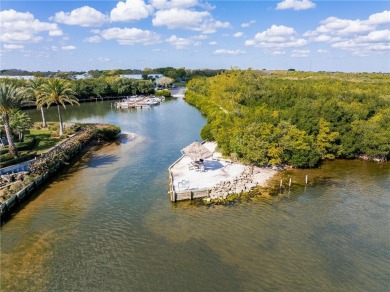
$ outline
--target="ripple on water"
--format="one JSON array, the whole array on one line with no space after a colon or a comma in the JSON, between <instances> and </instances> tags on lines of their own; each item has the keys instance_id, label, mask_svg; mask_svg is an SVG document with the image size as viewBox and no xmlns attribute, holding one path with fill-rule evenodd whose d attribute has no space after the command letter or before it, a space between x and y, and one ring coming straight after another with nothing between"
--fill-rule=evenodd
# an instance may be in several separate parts
<instances>
[{"instance_id":1,"label":"ripple on water","mask_svg":"<svg viewBox=\"0 0 390 292\"><path fill-rule=\"evenodd\" d=\"M108 146L91 153L62 175L24 208L1 230L2 289L12 291L44 290L51 291L153 291L157 290L180 291L260 291L264 290L299 291L387 291L390 277L390 196L389 167L360 161L340 161L328 162L316 170L292 170L288 174L301 185L307 173L311 184L305 187L294 185L289 193L265 200L256 200L231 206L199 207L189 204L171 204L167 194L167 168L180 154L180 149L197 139L204 120L198 112L181 101L173 101L151 111L114 113L109 110L104 120L120 125L123 130L140 134L133 140ZM314 177L324 177L323 182L315 183ZM97 116L90 121L102 121ZM97 103L96 107L103 107L104 103Z\"/></svg>"}]
</instances>

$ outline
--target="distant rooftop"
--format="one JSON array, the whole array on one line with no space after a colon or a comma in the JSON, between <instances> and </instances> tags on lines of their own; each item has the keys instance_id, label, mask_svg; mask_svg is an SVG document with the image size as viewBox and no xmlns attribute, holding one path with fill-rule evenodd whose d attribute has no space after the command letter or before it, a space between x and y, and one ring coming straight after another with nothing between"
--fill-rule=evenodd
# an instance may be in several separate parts
<instances>
[{"instance_id":1,"label":"distant rooftop","mask_svg":"<svg viewBox=\"0 0 390 292\"><path fill-rule=\"evenodd\" d=\"M136 79L141 80L142 78L142 74L124 74L120 75L120 77L132 79ZM164 75L160 74L156 73L157 74L148 74L148 77L159 78L163 76Z\"/></svg>"},{"instance_id":2,"label":"distant rooftop","mask_svg":"<svg viewBox=\"0 0 390 292\"><path fill-rule=\"evenodd\" d=\"M30 80L35 78L35 77L31 75L17 76L16 76L0 75L0 78L6 78L15 79L19 79Z\"/></svg>"}]
</instances>

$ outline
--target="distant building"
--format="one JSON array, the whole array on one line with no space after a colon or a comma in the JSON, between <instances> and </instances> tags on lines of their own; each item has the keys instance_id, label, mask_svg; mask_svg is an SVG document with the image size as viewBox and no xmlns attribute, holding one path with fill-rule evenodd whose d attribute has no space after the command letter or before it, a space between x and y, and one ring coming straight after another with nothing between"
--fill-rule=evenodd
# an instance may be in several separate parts
<instances>
[{"instance_id":1,"label":"distant building","mask_svg":"<svg viewBox=\"0 0 390 292\"><path fill-rule=\"evenodd\" d=\"M135 79L139 80L143 79L142 76L142 74L123 74L119 76L123 78ZM148 74L148 78L158 79L164 76L162 75L164 74Z\"/></svg>"},{"instance_id":2,"label":"distant building","mask_svg":"<svg viewBox=\"0 0 390 292\"><path fill-rule=\"evenodd\" d=\"M0 78L6 78L15 79L19 79L30 80L35 78L35 77L31 75L17 76L16 76L0 75Z\"/></svg>"},{"instance_id":3,"label":"distant building","mask_svg":"<svg viewBox=\"0 0 390 292\"><path fill-rule=\"evenodd\" d=\"M92 75L88 73L83 73L85 74L79 74L70 76L71 79L75 80L88 79L92 78Z\"/></svg>"}]
</instances>

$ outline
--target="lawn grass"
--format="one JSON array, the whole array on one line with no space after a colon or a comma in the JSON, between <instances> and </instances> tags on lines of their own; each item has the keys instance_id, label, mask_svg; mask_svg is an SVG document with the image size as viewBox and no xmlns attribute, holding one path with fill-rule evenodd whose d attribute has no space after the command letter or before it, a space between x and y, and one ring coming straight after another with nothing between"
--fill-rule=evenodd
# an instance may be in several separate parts
<instances>
[{"instance_id":1,"label":"lawn grass","mask_svg":"<svg viewBox=\"0 0 390 292\"><path fill-rule=\"evenodd\" d=\"M42 129L33 127L25 135L25 141L32 138L35 139L35 143L31 145L31 148L23 149L18 149L22 143L16 142L15 145L18 150L18 157L14 158L9 154L7 150L8 146L5 147L0 156L0 168L19 163L30 159L45 152L56 145L56 144L62 140L58 137L53 137L53 129L48 128Z\"/></svg>"},{"instance_id":2,"label":"lawn grass","mask_svg":"<svg viewBox=\"0 0 390 292\"><path fill-rule=\"evenodd\" d=\"M37 151L37 154L40 154L53 147L60 141L60 139L56 137L52 137L52 131L47 129L31 129L29 135L35 137L37 141L35 147L31 150L33 151Z\"/></svg>"}]
</instances>

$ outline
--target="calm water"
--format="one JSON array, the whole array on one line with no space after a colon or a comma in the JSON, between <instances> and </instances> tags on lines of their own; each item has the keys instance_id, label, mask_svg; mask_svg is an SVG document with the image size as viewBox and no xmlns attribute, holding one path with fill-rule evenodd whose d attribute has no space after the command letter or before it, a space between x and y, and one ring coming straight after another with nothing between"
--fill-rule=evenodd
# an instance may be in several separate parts
<instances>
[{"instance_id":1,"label":"calm water","mask_svg":"<svg viewBox=\"0 0 390 292\"><path fill-rule=\"evenodd\" d=\"M107 103L85 104L78 108L69 108L64 114L66 120L115 123L125 132L134 132L138 136L133 140L124 140L89 153L57 178L1 228L1 291L263 291L390 291L390 165L356 161L339 161L327 163L318 170L289 172L295 181L303 181L305 174L323 179L305 188L296 185L288 192L269 200L258 200L229 207L197 207L188 203L172 204L167 194L168 187L167 167L180 156L180 149L199 137L199 132L205 121L198 111L181 100L165 102L157 108L134 111L116 111ZM57 117L54 112L48 116L53 122ZM34 115L39 119L39 111L32 111Z\"/></svg>"}]
</instances>

